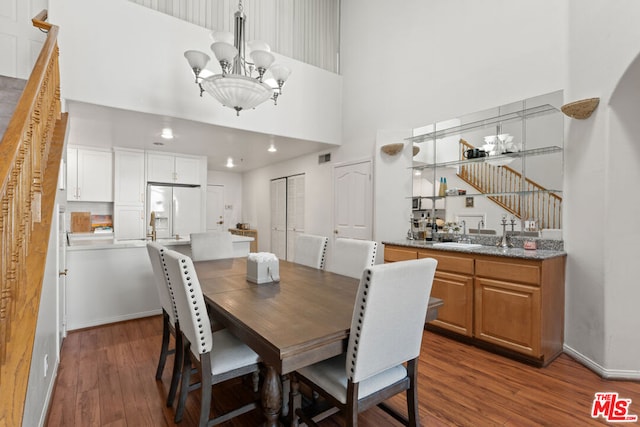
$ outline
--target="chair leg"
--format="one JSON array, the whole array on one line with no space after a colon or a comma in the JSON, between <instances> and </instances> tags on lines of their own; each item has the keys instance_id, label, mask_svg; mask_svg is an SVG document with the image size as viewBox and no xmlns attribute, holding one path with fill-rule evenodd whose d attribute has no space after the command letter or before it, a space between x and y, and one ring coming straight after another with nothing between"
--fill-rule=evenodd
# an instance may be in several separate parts
<instances>
[{"instance_id":1,"label":"chair leg","mask_svg":"<svg viewBox=\"0 0 640 427\"><path fill-rule=\"evenodd\" d=\"M410 381L410 385L406 392L408 417L410 427L419 427L420 424L418 406L417 383L417 366L416 359L408 361L407 366L408 374Z\"/></svg>"},{"instance_id":2,"label":"chair leg","mask_svg":"<svg viewBox=\"0 0 640 427\"><path fill-rule=\"evenodd\" d=\"M188 345L183 345L183 354L184 354L181 378L180 385L180 391L174 421L177 423L181 423L186 403L186 399L189 391L192 366L190 355L190 349Z\"/></svg>"},{"instance_id":3,"label":"chair leg","mask_svg":"<svg viewBox=\"0 0 640 427\"><path fill-rule=\"evenodd\" d=\"M176 321L175 330L176 337L175 342L175 352L173 369L172 374L172 378L170 388L166 404L167 407L172 407L180 381L181 377L181 371L183 363L184 355L183 343L182 338L182 334Z\"/></svg>"},{"instance_id":4,"label":"chair leg","mask_svg":"<svg viewBox=\"0 0 640 427\"><path fill-rule=\"evenodd\" d=\"M347 427L357 427L358 423L358 413L359 409L358 404L358 394L359 384L348 381L347 390L347 402L345 414L344 414Z\"/></svg>"},{"instance_id":5,"label":"chair leg","mask_svg":"<svg viewBox=\"0 0 640 427\"><path fill-rule=\"evenodd\" d=\"M156 380L161 380L163 371L166 363L167 354L169 353L170 328L169 321L169 317L167 313L163 310L163 326L162 339L161 350L157 368L156 373Z\"/></svg>"},{"instance_id":6,"label":"chair leg","mask_svg":"<svg viewBox=\"0 0 640 427\"><path fill-rule=\"evenodd\" d=\"M212 388L211 365L211 361L208 353L200 354L201 393L201 399L200 412L199 427L207 427L211 410Z\"/></svg>"}]
</instances>

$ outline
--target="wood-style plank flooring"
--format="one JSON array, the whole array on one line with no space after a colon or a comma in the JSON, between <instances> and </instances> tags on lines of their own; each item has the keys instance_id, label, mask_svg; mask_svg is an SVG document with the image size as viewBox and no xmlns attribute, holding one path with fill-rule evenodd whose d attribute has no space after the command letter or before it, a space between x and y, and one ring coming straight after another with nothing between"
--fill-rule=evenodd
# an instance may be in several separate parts
<instances>
[{"instance_id":1,"label":"wood-style plank flooring","mask_svg":"<svg viewBox=\"0 0 640 427\"><path fill-rule=\"evenodd\" d=\"M566 426L607 424L602 418L592 420L590 413L595 392L616 391L621 398L632 399L630 413L640 415L640 382L604 380L566 355L562 355L546 368L532 367L429 332L425 332L419 368L419 397L421 421L424 426ZM161 338L162 320L157 316L72 332L64 341L56 385L49 412L47 426L125 426L129 427L152 426L173 426L173 409L165 406L173 357L169 358L162 381L155 381L155 372ZM233 407L235 400L252 398L251 388L237 380L214 389L214 409ZM366 426L399 425L381 410L374 408L359 415L359 425ZM197 426L199 390L189 396L186 414L181 427ZM259 409L227 422L225 426L257 426L263 420ZM321 423L322 427L341 426L343 420L337 415ZM404 397L397 397L392 400L394 407L405 408Z\"/></svg>"}]
</instances>

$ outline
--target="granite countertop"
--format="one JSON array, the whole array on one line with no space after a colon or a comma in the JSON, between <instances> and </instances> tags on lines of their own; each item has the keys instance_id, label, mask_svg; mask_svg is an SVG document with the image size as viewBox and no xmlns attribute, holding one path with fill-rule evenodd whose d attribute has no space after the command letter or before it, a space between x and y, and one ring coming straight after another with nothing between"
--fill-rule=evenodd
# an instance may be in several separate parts
<instances>
[{"instance_id":1,"label":"granite countertop","mask_svg":"<svg viewBox=\"0 0 640 427\"><path fill-rule=\"evenodd\" d=\"M543 260L568 255L564 250L543 249L531 250L526 250L522 248L503 248L492 245L484 245L479 247L467 248L445 247L433 247L436 242L420 240L413 240L403 239L405 240L385 241L381 242L386 245L392 245L412 248L436 250L456 252L479 255L484 255L535 260Z\"/></svg>"}]
</instances>

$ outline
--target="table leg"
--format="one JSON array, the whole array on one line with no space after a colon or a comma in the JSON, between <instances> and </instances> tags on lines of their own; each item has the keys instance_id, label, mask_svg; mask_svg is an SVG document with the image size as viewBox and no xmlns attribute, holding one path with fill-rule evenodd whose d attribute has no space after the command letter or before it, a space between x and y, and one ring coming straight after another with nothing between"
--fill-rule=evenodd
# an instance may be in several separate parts
<instances>
[{"instance_id":1,"label":"table leg","mask_svg":"<svg viewBox=\"0 0 640 427\"><path fill-rule=\"evenodd\" d=\"M280 425L279 418L280 410L282 406L282 391L280 379L275 369L271 366L267 366L267 369L263 386L262 395L262 404L264 413L266 420L264 426L267 427L279 427Z\"/></svg>"},{"instance_id":2,"label":"table leg","mask_svg":"<svg viewBox=\"0 0 640 427\"><path fill-rule=\"evenodd\" d=\"M294 374L288 378L290 378L290 398L291 402L290 406L291 416L291 427L298 427L298 417L295 412L297 409L301 408L301 399L302 397L299 391L299 384Z\"/></svg>"}]
</instances>

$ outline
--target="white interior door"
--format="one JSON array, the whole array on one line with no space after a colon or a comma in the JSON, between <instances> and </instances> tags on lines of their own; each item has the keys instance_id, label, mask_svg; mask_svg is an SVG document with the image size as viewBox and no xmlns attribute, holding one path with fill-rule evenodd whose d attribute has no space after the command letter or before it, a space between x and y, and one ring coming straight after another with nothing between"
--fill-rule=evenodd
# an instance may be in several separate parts
<instances>
[{"instance_id":1,"label":"white interior door","mask_svg":"<svg viewBox=\"0 0 640 427\"><path fill-rule=\"evenodd\" d=\"M271 252L275 254L279 259L287 259L286 240L286 178L283 178L271 181Z\"/></svg>"},{"instance_id":2,"label":"white interior door","mask_svg":"<svg viewBox=\"0 0 640 427\"><path fill-rule=\"evenodd\" d=\"M305 229L305 212L304 208L305 204L305 174L287 177L287 214L286 218L287 230L287 246L286 250L287 256L287 260L293 261L295 250L295 242L298 234L304 233Z\"/></svg>"},{"instance_id":3,"label":"white interior door","mask_svg":"<svg viewBox=\"0 0 640 427\"><path fill-rule=\"evenodd\" d=\"M224 185L208 185L207 188L206 217L206 223L207 231L222 231L229 228L234 228L229 225L225 224L224 211Z\"/></svg>"},{"instance_id":4,"label":"white interior door","mask_svg":"<svg viewBox=\"0 0 640 427\"><path fill-rule=\"evenodd\" d=\"M334 231L335 237L342 237L372 240L372 212L373 208L372 197L371 160L334 167Z\"/></svg>"}]
</instances>

